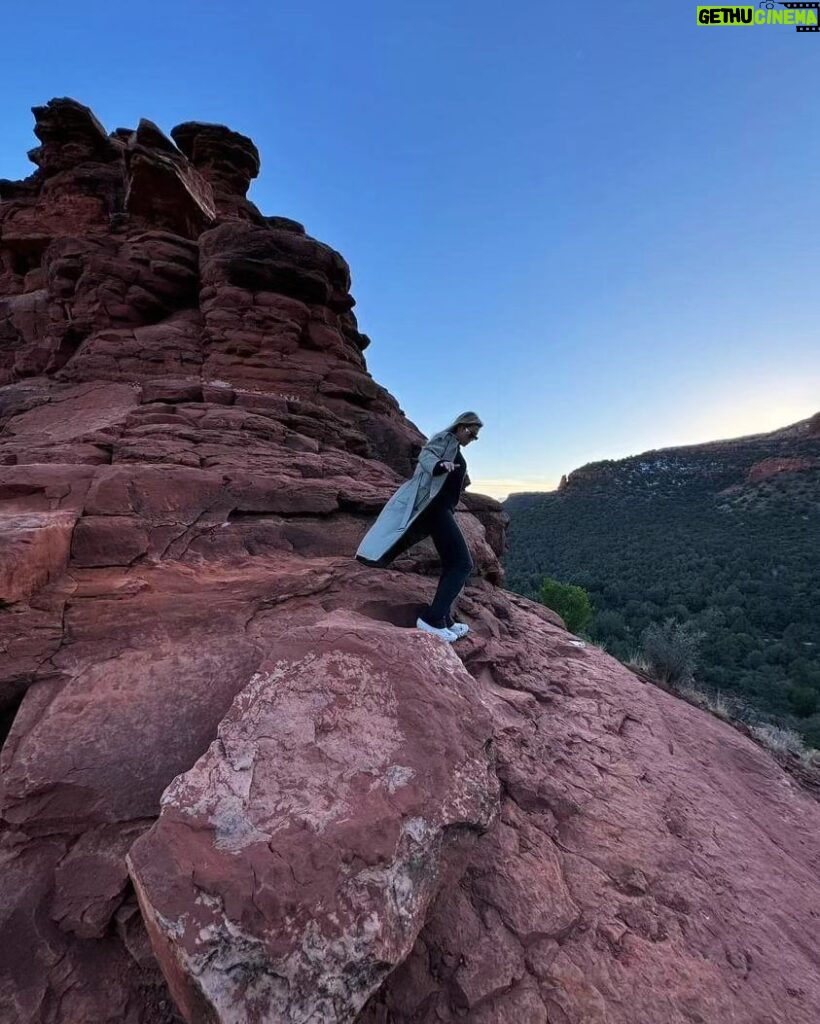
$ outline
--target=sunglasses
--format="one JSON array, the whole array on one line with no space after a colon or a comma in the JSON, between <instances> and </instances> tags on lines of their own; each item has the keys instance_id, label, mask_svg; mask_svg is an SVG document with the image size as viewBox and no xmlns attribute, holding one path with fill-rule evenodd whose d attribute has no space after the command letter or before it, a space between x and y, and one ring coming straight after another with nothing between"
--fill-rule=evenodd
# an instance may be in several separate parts
<instances>
[{"instance_id":1,"label":"sunglasses","mask_svg":"<svg viewBox=\"0 0 820 1024\"><path fill-rule=\"evenodd\" d=\"M479 428L475 428L465 427L466 433L474 440L478 438L478 432Z\"/></svg>"}]
</instances>

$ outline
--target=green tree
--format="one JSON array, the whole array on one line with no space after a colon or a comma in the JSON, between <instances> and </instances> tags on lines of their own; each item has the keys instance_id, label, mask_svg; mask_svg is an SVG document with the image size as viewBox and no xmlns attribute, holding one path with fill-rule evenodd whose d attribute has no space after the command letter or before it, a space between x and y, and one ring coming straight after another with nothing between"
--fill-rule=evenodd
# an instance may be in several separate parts
<instances>
[{"instance_id":1,"label":"green tree","mask_svg":"<svg viewBox=\"0 0 820 1024\"><path fill-rule=\"evenodd\" d=\"M795 686L789 688L787 695L796 715L801 718L806 718L814 714L818 707L818 692L806 686Z\"/></svg>"},{"instance_id":2,"label":"green tree","mask_svg":"<svg viewBox=\"0 0 820 1024\"><path fill-rule=\"evenodd\" d=\"M594 612L587 592L580 586L562 583L557 580L547 577L542 580L539 592L539 599L541 603L558 613L562 618L571 632L576 633L582 631L588 624Z\"/></svg>"},{"instance_id":3,"label":"green tree","mask_svg":"<svg viewBox=\"0 0 820 1024\"><path fill-rule=\"evenodd\" d=\"M616 611L603 610L596 614L591 633L597 638L602 640L613 639L624 639L628 637L629 631L626 621L622 615Z\"/></svg>"}]
</instances>

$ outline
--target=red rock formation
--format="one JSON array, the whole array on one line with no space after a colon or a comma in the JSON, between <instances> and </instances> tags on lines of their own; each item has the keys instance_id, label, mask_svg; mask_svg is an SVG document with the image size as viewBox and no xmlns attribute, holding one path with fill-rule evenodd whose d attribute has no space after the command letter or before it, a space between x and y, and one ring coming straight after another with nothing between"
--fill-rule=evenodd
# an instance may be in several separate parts
<instances>
[{"instance_id":1,"label":"red rock formation","mask_svg":"<svg viewBox=\"0 0 820 1024\"><path fill-rule=\"evenodd\" d=\"M386 572L366 571L350 557L372 517L412 465L421 435L367 371L343 257L285 217L263 217L245 195L260 161L251 141L218 125L183 124L167 138L150 122L108 136L87 108L67 99L37 109L37 170L26 182L0 182L0 706L8 732L0 757L0 1021L24 1024L167 1024L174 1021L300 1021L641 1024L814 1022L820 1013L815 953L820 812L768 756L726 725L645 684L598 649L576 647L554 614L498 588L505 518L495 501L468 494L459 514L479 568L461 604L473 632L451 649L408 628L434 586L435 554L423 544Z\"/></svg>"},{"instance_id":2,"label":"red rock formation","mask_svg":"<svg viewBox=\"0 0 820 1024\"><path fill-rule=\"evenodd\" d=\"M775 458L763 460L753 465L749 470L747 477L747 483L758 483L784 473L790 473L801 472L820 467L820 459L794 457L792 458Z\"/></svg>"}]
</instances>

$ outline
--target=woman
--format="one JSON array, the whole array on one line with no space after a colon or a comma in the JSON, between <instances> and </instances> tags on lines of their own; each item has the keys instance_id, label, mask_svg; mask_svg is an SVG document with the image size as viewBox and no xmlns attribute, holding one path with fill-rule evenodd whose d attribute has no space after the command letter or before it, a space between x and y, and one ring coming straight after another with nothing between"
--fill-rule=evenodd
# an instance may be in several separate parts
<instances>
[{"instance_id":1,"label":"woman","mask_svg":"<svg viewBox=\"0 0 820 1024\"><path fill-rule=\"evenodd\" d=\"M452 607L473 569L473 563L465 540L453 514L468 479L461 449L476 440L483 423L474 412L465 412L446 429L432 436L419 454L414 476L400 487L388 502L358 548L356 558L367 565L385 567L406 550L429 535L441 559L442 571L435 597L416 622L416 627L450 643L466 634L470 627L453 621Z\"/></svg>"}]
</instances>

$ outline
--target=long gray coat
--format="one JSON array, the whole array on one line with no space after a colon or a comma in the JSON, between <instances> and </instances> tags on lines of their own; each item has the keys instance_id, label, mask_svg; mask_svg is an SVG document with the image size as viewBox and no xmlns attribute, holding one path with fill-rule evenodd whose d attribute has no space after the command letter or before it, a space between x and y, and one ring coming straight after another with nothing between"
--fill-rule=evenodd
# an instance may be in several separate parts
<instances>
[{"instance_id":1,"label":"long gray coat","mask_svg":"<svg viewBox=\"0 0 820 1024\"><path fill-rule=\"evenodd\" d=\"M397 547L418 518L440 491L447 477L447 472L433 476L433 468L440 461L454 461L460 447L456 436L448 431L441 431L431 437L419 454L418 461L413 477L401 485L384 507L357 549L356 558L366 564L385 568L395 556Z\"/></svg>"}]
</instances>

